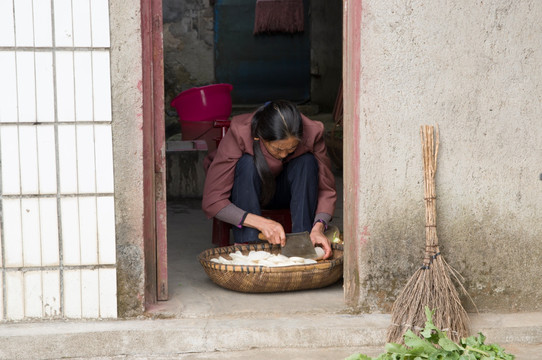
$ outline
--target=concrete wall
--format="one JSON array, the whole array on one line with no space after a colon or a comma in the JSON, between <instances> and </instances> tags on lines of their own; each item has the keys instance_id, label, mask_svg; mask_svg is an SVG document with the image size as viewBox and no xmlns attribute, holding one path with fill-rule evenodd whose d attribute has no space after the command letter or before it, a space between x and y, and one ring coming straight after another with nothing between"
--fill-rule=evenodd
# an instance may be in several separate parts
<instances>
[{"instance_id":1,"label":"concrete wall","mask_svg":"<svg viewBox=\"0 0 542 360\"><path fill-rule=\"evenodd\" d=\"M140 314L144 311L144 264L143 241L143 181L142 92L142 72L140 0L110 1L111 45L111 83L112 87L113 139L115 184L115 195L118 285L117 292L119 317L128 317Z\"/></svg>"},{"instance_id":2,"label":"concrete wall","mask_svg":"<svg viewBox=\"0 0 542 360\"><path fill-rule=\"evenodd\" d=\"M540 236L542 232L541 174L542 170L542 71L542 22L542 3L536 0L512 1L394 1L364 0L359 34L351 25L345 26L349 37L345 77L355 76L345 106L346 157L345 163L354 164L345 177L345 215L351 207L359 216L348 218L347 231L347 301L355 308L365 311L389 311L395 298L422 261L425 238L424 229L423 174L419 128L421 124L440 125L440 142L437 176L437 230L444 258L465 277L464 283L480 311L539 311L542 307L542 274ZM463 304L470 312L474 308L466 299ZM348 73L352 69L358 69L359 73Z\"/></svg>"}]
</instances>

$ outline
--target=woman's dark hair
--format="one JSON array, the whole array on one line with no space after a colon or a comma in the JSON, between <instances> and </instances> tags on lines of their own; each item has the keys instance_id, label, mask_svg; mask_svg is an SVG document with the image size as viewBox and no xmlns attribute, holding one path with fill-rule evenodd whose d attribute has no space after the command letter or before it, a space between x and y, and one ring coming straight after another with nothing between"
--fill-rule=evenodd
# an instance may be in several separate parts
<instances>
[{"instance_id":1,"label":"woman's dark hair","mask_svg":"<svg viewBox=\"0 0 542 360\"><path fill-rule=\"evenodd\" d=\"M254 162L259 175L262 181L262 190L259 202L263 205L267 204L273 197L275 190L275 180L270 170L260 147L260 143L259 139L269 142L279 140L284 140L293 137L301 140L303 133L302 118L296 106L290 102L285 100L279 100L268 102L257 110L253 117L251 125L251 133L255 140L253 144L254 158Z\"/></svg>"}]
</instances>

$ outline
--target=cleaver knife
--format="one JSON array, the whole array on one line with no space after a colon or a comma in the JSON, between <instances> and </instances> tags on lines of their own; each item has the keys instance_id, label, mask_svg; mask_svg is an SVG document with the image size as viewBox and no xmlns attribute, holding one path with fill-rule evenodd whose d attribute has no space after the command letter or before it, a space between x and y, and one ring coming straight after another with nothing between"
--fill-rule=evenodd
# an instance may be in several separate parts
<instances>
[{"instance_id":1,"label":"cleaver knife","mask_svg":"<svg viewBox=\"0 0 542 360\"><path fill-rule=\"evenodd\" d=\"M294 256L299 257L310 259L317 259L318 256L311 241L309 232L305 231L304 232L294 233L286 233L286 245L281 248L281 254L285 256L290 257ZM258 237L261 240L266 240L261 232Z\"/></svg>"}]
</instances>

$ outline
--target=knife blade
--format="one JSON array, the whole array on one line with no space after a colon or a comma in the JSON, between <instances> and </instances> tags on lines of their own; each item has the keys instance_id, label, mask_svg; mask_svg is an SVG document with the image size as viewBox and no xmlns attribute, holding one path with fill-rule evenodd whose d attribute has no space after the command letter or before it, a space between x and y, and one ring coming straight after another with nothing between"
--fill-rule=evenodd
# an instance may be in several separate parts
<instances>
[{"instance_id":1,"label":"knife blade","mask_svg":"<svg viewBox=\"0 0 542 360\"><path fill-rule=\"evenodd\" d=\"M310 259L317 259L318 257L311 240L309 232L305 231L304 232L294 233L286 233L286 244L281 247L281 254L288 257L293 257L293 256L305 258ZM266 238L260 233L258 237L262 240L266 240Z\"/></svg>"}]
</instances>

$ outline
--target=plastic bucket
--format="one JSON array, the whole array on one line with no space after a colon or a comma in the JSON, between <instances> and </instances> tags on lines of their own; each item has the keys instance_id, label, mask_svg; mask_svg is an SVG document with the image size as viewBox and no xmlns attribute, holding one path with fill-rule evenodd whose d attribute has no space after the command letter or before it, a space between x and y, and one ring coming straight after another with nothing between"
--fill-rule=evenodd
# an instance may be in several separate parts
<instances>
[{"instance_id":1,"label":"plastic bucket","mask_svg":"<svg viewBox=\"0 0 542 360\"><path fill-rule=\"evenodd\" d=\"M206 141L210 151L216 148L215 138L220 137L221 133L221 128L213 128L214 120L227 120L231 114L232 106L231 92L234 87L230 84L214 84L201 87L195 87L182 92L172 100L171 104L176 110L181 124L182 140L192 140L201 139Z\"/></svg>"}]
</instances>

